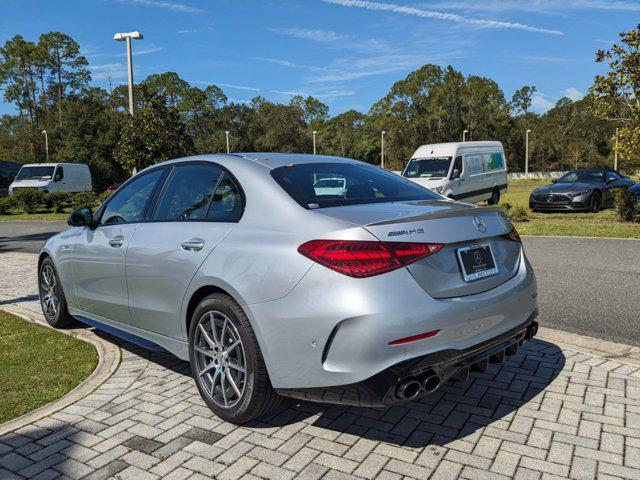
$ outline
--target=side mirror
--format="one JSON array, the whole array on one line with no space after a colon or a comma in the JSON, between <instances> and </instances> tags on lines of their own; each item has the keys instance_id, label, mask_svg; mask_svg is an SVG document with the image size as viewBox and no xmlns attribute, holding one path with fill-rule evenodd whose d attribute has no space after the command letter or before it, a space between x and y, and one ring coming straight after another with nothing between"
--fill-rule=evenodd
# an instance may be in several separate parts
<instances>
[{"instance_id":1,"label":"side mirror","mask_svg":"<svg viewBox=\"0 0 640 480\"><path fill-rule=\"evenodd\" d=\"M613 178L610 178L606 180L607 185L608 184L613 182L617 179Z\"/></svg>"},{"instance_id":2,"label":"side mirror","mask_svg":"<svg viewBox=\"0 0 640 480\"><path fill-rule=\"evenodd\" d=\"M553 178L552 181L553 184L557 183L557 179L555 178Z\"/></svg>"},{"instance_id":3,"label":"side mirror","mask_svg":"<svg viewBox=\"0 0 640 480\"><path fill-rule=\"evenodd\" d=\"M454 169L452 172L451 177L452 181L454 179L460 178L461 174L460 170L459 169Z\"/></svg>"},{"instance_id":4,"label":"side mirror","mask_svg":"<svg viewBox=\"0 0 640 480\"><path fill-rule=\"evenodd\" d=\"M90 208L86 207L82 207L84 208L77 209L71 212L68 217L67 222L70 226L82 227L86 226L91 227L93 226L93 214Z\"/></svg>"}]
</instances>

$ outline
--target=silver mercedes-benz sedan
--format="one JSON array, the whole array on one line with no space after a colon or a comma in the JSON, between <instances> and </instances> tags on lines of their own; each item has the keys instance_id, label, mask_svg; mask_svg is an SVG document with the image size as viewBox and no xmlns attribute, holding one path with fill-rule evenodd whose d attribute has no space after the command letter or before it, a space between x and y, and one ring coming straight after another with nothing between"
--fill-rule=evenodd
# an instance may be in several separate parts
<instances>
[{"instance_id":1,"label":"silver mercedes-benz sedan","mask_svg":"<svg viewBox=\"0 0 640 480\"><path fill-rule=\"evenodd\" d=\"M168 351L190 362L197 387L208 406L221 418L239 424L267 413L285 396L324 402L371 406L384 406L417 398L450 380L465 380L472 370L485 370L490 362L500 362L537 332L536 281L514 226L498 207L487 208L454 202L397 175L368 164L344 158L289 154L236 154L189 157L151 166L128 180L95 211L80 208L69 216L71 228L46 241L39 258L39 292L44 315L52 327L66 327L74 318L148 348Z\"/></svg>"}]
</instances>

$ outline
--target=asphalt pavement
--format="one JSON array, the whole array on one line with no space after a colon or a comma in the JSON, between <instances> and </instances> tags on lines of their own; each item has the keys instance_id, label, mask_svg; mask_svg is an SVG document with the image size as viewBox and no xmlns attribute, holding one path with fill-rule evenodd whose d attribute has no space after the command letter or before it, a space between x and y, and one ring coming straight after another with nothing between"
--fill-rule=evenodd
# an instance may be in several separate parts
<instances>
[{"instance_id":1,"label":"asphalt pavement","mask_svg":"<svg viewBox=\"0 0 640 480\"><path fill-rule=\"evenodd\" d=\"M540 323L544 326L611 341L640 346L640 240L580 238L572 237L523 237L526 253L534 268L538 280ZM0 252L19 252L36 253L47 238L68 227L65 222L21 221L17 222L0 222Z\"/></svg>"}]
</instances>

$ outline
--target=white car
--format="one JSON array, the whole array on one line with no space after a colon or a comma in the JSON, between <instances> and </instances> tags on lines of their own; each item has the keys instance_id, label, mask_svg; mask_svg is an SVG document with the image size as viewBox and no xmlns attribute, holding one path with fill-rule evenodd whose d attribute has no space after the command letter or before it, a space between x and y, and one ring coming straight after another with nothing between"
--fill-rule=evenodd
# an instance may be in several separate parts
<instances>
[{"instance_id":1,"label":"white car","mask_svg":"<svg viewBox=\"0 0 640 480\"><path fill-rule=\"evenodd\" d=\"M498 204L500 197L507 191L507 174L506 161L502 144L496 141L470 141L424 145L418 148L402 173L403 177L428 188L446 197L471 203L487 200L490 205Z\"/></svg>"},{"instance_id":2,"label":"white car","mask_svg":"<svg viewBox=\"0 0 640 480\"><path fill-rule=\"evenodd\" d=\"M36 189L46 192L60 191L64 192L75 193L87 191L92 191L92 183L91 174L88 165L71 163L43 163L39 164L27 164L22 167L9 187L8 192L9 196L18 190L27 188Z\"/></svg>"},{"instance_id":3,"label":"white car","mask_svg":"<svg viewBox=\"0 0 640 480\"><path fill-rule=\"evenodd\" d=\"M344 196L347 190L346 178L323 178L316 181L313 186L316 195L319 196L327 195L336 196Z\"/></svg>"}]
</instances>

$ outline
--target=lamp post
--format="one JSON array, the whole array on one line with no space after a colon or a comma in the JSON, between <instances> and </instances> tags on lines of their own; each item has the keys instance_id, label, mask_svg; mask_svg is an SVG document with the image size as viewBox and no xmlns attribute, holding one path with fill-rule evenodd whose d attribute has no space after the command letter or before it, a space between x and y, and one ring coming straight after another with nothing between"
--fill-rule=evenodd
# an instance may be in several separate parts
<instances>
[{"instance_id":1,"label":"lamp post","mask_svg":"<svg viewBox=\"0 0 640 480\"><path fill-rule=\"evenodd\" d=\"M528 174L529 168L529 135L531 132L530 128L526 130L525 149L525 178Z\"/></svg>"},{"instance_id":2,"label":"lamp post","mask_svg":"<svg viewBox=\"0 0 640 480\"><path fill-rule=\"evenodd\" d=\"M466 142L466 136L468 132L469 131L465 129L464 131L463 129L463 137L462 141L465 142Z\"/></svg>"},{"instance_id":3,"label":"lamp post","mask_svg":"<svg viewBox=\"0 0 640 480\"><path fill-rule=\"evenodd\" d=\"M314 130L312 133L313 139L313 154L316 155L316 137L317 131Z\"/></svg>"},{"instance_id":4,"label":"lamp post","mask_svg":"<svg viewBox=\"0 0 640 480\"><path fill-rule=\"evenodd\" d=\"M615 146L614 151L614 170L616 170L617 172L618 166L618 128L616 128Z\"/></svg>"},{"instance_id":5,"label":"lamp post","mask_svg":"<svg viewBox=\"0 0 640 480\"><path fill-rule=\"evenodd\" d=\"M45 143L46 157L46 161L49 162L49 148L48 139L48 135L46 130L43 130L42 133L44 134L45 138Z\"/></svg>"},{"instance_id":6,"label":"lamp post","mask_svg":"<svg viewBox=\"0 0 640 480\"><path fill-rule=\"evenodd\" d=\"M225 131L226 141L226 148L228 155L230 152L230 146L229 135L229 131Z\"/></svg>"},{"instance_id":7,"label":"lamp post","mask_svg":"<svg viewBox=\"0 0 640 480\"><path fill-rule=\"evenodd\" d=\"M143 35L136 31L133 32L123 33L116 33L114 36L114 40L119 41L125 41L126 45L128 70L128 85L129 107L129 112L132 116L134 113L134 102L133 81L132 52L131 39L140 40L144 39Z\"/></svg>"},{"instance_id":8,"label":"lamp post","mask_svg":"<svg viewBox=\"0 0 640 480\"><path fill-rule=\"evenodd\" d=\"M385 168L384 145L384 140L386 132L387 131L382 131L381 134L381 168Z\"/></svg>"}]
</instances>

